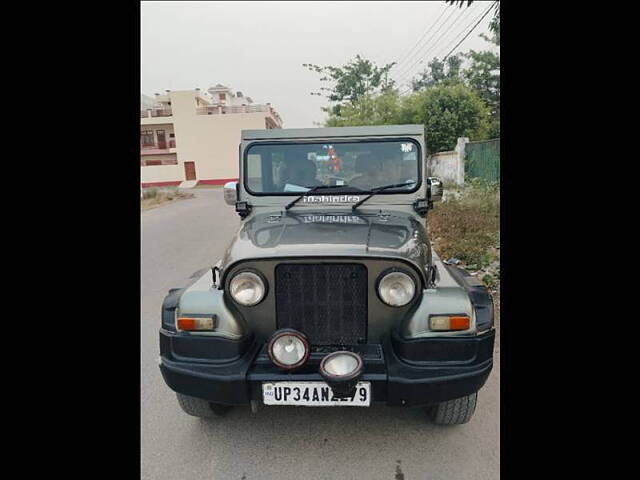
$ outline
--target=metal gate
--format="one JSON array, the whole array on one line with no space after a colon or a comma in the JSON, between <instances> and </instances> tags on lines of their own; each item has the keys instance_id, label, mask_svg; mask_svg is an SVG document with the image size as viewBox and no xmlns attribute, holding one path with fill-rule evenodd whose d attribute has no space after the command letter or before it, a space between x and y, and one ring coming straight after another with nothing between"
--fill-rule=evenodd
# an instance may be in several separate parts
<instances>
[{"instance_id":1,"label":"metal gate","mask_svg":"<svg viewBox=\"0 0 640 480\"><path fill-rule=\"evenodd\" d=\"M486 141L468 142L465 146L465 178L480 178L492 182L500 181L500 138Z\"/></svg>"}]
</instances>

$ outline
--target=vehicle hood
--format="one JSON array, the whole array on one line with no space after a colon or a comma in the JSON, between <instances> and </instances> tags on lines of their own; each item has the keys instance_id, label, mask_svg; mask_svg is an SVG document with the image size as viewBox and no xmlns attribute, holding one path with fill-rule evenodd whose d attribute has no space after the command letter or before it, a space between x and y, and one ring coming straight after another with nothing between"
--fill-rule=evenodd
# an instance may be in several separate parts
<instances>
[{"instance_id":1,"label":"vehicle hood","mask_svg":"<svg viewBox=\"0 0 640 480\"><path fill-rule=\"evenodd\" d=\"M237 262L245 260L300 257L381 257L409 262L414 265L424 279L426 268L431 262L431 253L424 223L417 220L413 215L399 211L387 211L380 213L354 214L350 211L338 212L334 210L330 212L280 213L257 214L244 222L233 239L222 260L220 267L223 271Z\"/></svg>"}]
</instances>

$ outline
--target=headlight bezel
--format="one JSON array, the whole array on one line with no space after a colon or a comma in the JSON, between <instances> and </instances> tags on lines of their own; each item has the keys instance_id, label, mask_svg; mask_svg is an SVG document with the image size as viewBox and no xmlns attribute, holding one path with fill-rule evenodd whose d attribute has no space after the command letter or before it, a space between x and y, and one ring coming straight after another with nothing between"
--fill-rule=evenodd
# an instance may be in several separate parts
<instances>
[{"instance_id":1,"label":"headlight bezel","mask_svg":"<svg viewBox=\"0 0 640 480\"><path fill-rule=\"evenodd\" d=\"M385 305L392 308L403 308L409 305L417 298L419 290L419 283L411 272L406 269L397 267L393 267L387 269L380 273L380 274L376 280L375 288L376 294L380 301ZM394 273L399 273L407 276L413 285L413 295L405 304L399 305L394 305L387 302L383 297L381 293L381 285L383 280L389 275Z\"/></svg>"},{"instance_id":2,"label":"headlight bezel","mask_svg":"<svg viewBox=\"0 0 640 480\"><path fill-rule=\"evenodd\" d=\"M272 334L267 343L267 355L273 364L284 370L294 370L301 367L307 363L311 353L311 345L307 336L301 331L290 328L284 328L276 331ZM273 348L276 341L283 336L293 336L302 342L305 348L305 354L299 361L294 364L285 364L279 361L273 352Z\"/></svg>"},{"instance_id":3,"label":"headlight bezel","mask_svg":"<svg viewBox=\"0 0 640 480\"><path fill-rule=\"evenodd\" d=\"M262 273L257 270L249 268L243 268L232 274L227 283L227 293L234 303L241 307L249 308L254 307L258 305L264 301L268 294L268 283L266 279ZM232 289L232 285L234 281L238 277L243 274L247 274L255 276L259 280L262 285L263 292L262 297L258 301L254 303L248 304L243 303L237 300L233 294Z\"/></svg>"}]
</instances>

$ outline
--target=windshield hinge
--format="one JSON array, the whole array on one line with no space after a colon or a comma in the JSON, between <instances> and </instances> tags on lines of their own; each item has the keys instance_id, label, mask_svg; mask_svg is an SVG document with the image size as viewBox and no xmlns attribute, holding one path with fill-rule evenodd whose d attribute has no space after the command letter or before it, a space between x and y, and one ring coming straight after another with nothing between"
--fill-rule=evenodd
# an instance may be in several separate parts
<instances>
[{"instance_id":1,"label":"windshield hinge","mask_svg":"<svg viewBox=\"0 0 640 480\"><path fill-rule=\"evenodd\" d=\"M239 214L242 219L243 219L250 214L252 208L250 204L245 201L241 201L243 202L236 202L235 207L236 212Z\"/></svg>"},{"instance_id":2,"label":"windshield hinge","mask_svg":"<svg viewBox=\"0 0 640 480\"><path fill-rule=\"evenodd\" d=\"M218 266L213 266L212 269L212 287L217 289L219 284L220 274L220 270Z\"/></svg>"},{"instance_id":3,"label":"windshield hinge","mask_svg":"<svg viewBox=\"0 0 640 480\"><path fill-rule=\"evenodd\" d=\"M438 275L437 266L435 265L429 265L427 268L427 279L428 287L429 289L434 288L437 286L436 282Z\"/></svg>"}]
</instances>

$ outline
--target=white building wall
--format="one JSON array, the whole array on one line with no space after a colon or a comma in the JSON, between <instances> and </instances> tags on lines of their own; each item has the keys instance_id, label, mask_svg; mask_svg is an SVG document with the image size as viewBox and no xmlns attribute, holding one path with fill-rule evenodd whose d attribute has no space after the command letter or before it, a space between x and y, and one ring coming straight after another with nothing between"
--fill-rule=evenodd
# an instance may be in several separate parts
<instances>
[{"instance_id":1,"label":"white building wall","mask_svg":"<svg viewBox=\"0 0 640 480\"><path fill-rule=\"evenodd\" d=\"M241 139L241 129L266 129L265 118L271 115L267 112L219 114L209 115L197 115L196 109L195 91L177 91L168 93L171 103L172 117L141 118L141 130L150 129L151 124L155 130L157 125L172 122L175 135L178 166L141 166L142 183L185 180L184 162L195 162L196 180L207 182L224 183L225 180L237 179L239 174L239 146ZM154 169L154 172L146 172L147 169ZM172 173L174 178L168 178Z\"/></svg>"},{"instance_id":2,"label":"white building wall","mask_svg":"<svg viewBox=\"0 0 640 480\"><path fill-rule=\"evenodd\" d=\"M157 166L149 166L141 167L141 183L145 184L148 183L160 183L182 181L184 178L184 169L182 165L159 165Z\"/></svg>"},{"instance_id":3,"label":"white building wall","mask_svg":"<svg viewBox=\"0 0 640 480\"><path fill-rule=\"evenodd\" d=\"M464 185L464 171L465 145L469 140L465 137L458 138L456 147L454 151L441 152L431 155L428 159L428 175L438 177L447 185L455 185L460 186Z\"/></svg>"}]
</instances>

